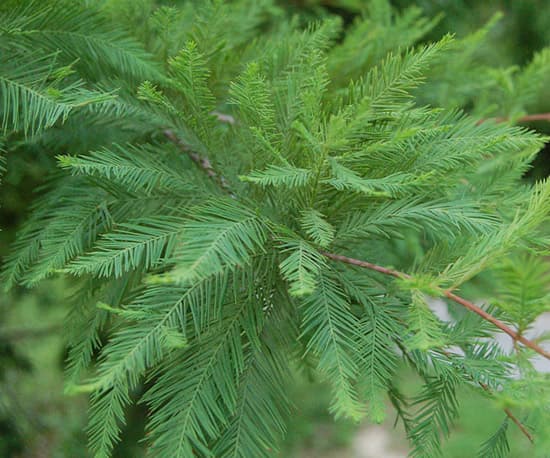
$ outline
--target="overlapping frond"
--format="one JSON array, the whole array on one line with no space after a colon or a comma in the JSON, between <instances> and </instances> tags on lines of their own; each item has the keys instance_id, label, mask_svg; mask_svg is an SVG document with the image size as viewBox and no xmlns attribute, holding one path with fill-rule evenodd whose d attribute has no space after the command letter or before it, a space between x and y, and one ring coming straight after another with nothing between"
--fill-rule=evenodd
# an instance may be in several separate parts
<instances>
[{"instance_id":1,"label":"overlapping frond","mask_svg":"<svg viewBox=\"0 0 550 458\"><path fill-rule=\"evenodd\" d=\"M79 60L79 71L96 78L113 71L137 79L151 78L156 79L160 77L158 66L153 63L150 56L142 49L138 43L122 31L114 29L94 8L68 1L47 1L25 0L16 2L12 1L12 8L5 8L0 15L0 23L5 31L2 39L7 45L28 51L42 50L47 53L61 51L61 57L67 64Z\"/></svg>"},{"instance_id":2,"label":"overlapping frond","mask_svg":"<svg viewBox=\"0 0 550 458\"><path fill-rule=\"evenodd\" d=\"M478 233L488 233L495 228L499 220L498 216L483 212L476 203L465 200L452 202L436 201L427 202L399 201L374 206L371 211L350 213L343 221L336 236L337 239L345 240L372 235L380 235L386 237L397 233L405 227L409 228L423 229L434 234L440 234L451 238L462 231L466 231L473 234Z\"/></svg>"},{"instance_id":3,"label":"overlapping frond","mask_svg":"<svg viewBox=\"0 0 550 458\"><path fill-rule=\"evenodd\" d=\"M90 273L99 277L120 277L126 272L138 268L149 269L155 266L164 259L170 258L175 248L179 235L183 232L184 222L181 217L167 216L152 216L146 218L119 224L116 230L105 234L100 238L91 251L78 257L67 266L67 271L74 274Z\"/></svg>"},{"instance_id":4,"label":"overlapping frond","mask_svg":"<svg viewBox=\"0 0 550 458\"><path fill-rule=\"evenodd\" d=\"M129 191L144 192L149 195L156 190L166 193L188 192L193 187L192 178L185 175L184 171L177 169L178 162L176 157L172 157L172 165L162 160L163 152L158 146L148 145L135 146L131 145L115 145L111 148L93 152L86 156L58 156L60 166L69 170L76 175L85 175L99 177L119 184Z\"/></svg>"},{"instance_id":5,"label":"overlapping frond","mask_svg":"<svg viewBox=\"0 0 550 458\"><path fill-rule=\"evenodd\" d=\"M183 228L182 242L174 256L176 264L175 271L169 274L180 281L203 278L217 272L221 271L225 265L233 268L246 265L254 254L262 253L263 246L267 239L268 227L265 221L254 211L230 199L222 200L213 200L195 209L191 221L187 222Z\"/></svg>"},{"instance_id":6,"label":"overlapping frond","mask_svg":"<svg viewBox=\"0 0 550 458\"><path fill-rule=\"evenodd\" d=\"M240 336L242 331L241 323L245 316L249 303L244 300L239 304L224 304L224 319L214 328L199 340L191 343L188 349L175 352L174 357L166 361L159 370L159 377L144 398L152 410L148 428L152 441L152 453L156 456L191 457L195 450L203 454L209 455L208 442L220 434L220 427L229 412L234 411L238 397L238 381L245 368L244 343Z\"/></svg>"},{"instance_id":7,"label":"overlapping frond","mask_svg":"<svg viewBox=\"0 0 550 458\"><path fill-rule=\"evenodd\" d=\"M359 321L352 311L345 294L328 271L319 272L316 289L302 301L302 334L307 340L306 347L308 351L314 353L319 359L318 368L332 385L333 389L333 400L331 409L338 418L342 416L358 419L365 415L365 407L361 401L356 385L359 369L355 353L355 347L360 329Z\"/></svg>"},{"instance_id":8,"label":"overlapping frond","mask_svg":"<svg viewBox=\"0 0 550 458\"><path fill-rule=\"evenodd\" d=\"M0 61L0 129L3 133L10 131L21 131L27 134L34 134L54 125L58 121L65 121L70 113L87 105L96 104L107 101L112 98L112 94L86 89L83 81L77 81L61 86L57 81L64 72L71 71L67 68L54 68L56 54L46 56L36 53L24 57L14 55L3 56Z\"/></svg>"},{"instance_id":9,"label":"overlapping frond","mask_svg":"<svg viewBox=\"0 0 550 458\"><path fill-rule=\"evenodd\" d=\"M278 166L272 165L262 171L253 171L246 175L240 177L242 181L253 183L263 187L270 186L282 186L291 188L305 186L311 178L311 171L306 169L289 166Z\"/></svg>"},{"instance_id":10,"label":"overlapping frond","mask_svg":"<svg viewBox=\"0 0 550 458\"><path fill-rule=\"evenodd\" d=\"M276 298L271 298L270 308L266 310L265 320L258 335L258 341L246 349L244 370L239 381L239 398L232 415L212 450L215 456L244 458L248 456L269 457L276 451L286 430L286 420L290 412L291 401L288 397L287 391L288 383L292 382L288 365L289 361L287 352L291 347L295 332L294 327L289 320L288 314L277 299L283 299L278 294Z\"/></svg>"},{"instance_id":11,"label":"overlapping frond","mask_svg":"<svg viewBox=\"0 0 550 458\"><path fill-rule=\"evenodd\" d=\"M310 294L314 291L317 284L317 278L321 270L325 265L325 259L315 248L305 241L288 237L281 239L281 252L286 256L279 265L282 276L290 283L289 293L294 296L302 296Z\"/></svg>"},{"instance_id":12,"label":"overlapping frond","mask_svg":"<svg viewBox=\"0 0 550 458\"><path fill-rule=\"evenodd\" d=\"M498 458L509 455L510 447L507 436L509 422L509 418L505 418L500 426L490 438L481 445L478 455L479 458Z\"/></svg>"},{"instance_id":13,"label":"overlapping frond","mask_svg":"<svg viewBox=\"0 0 550 458\"><path fill-rule=\"evenodd\" d=\"M305 210L302 214L300 222L302 228L311 239L315 243L324 248L328 247L333 240L335 235L335 229L325 218L321 213L312 209L310 210Z\"/></svg>"}]
</instances>

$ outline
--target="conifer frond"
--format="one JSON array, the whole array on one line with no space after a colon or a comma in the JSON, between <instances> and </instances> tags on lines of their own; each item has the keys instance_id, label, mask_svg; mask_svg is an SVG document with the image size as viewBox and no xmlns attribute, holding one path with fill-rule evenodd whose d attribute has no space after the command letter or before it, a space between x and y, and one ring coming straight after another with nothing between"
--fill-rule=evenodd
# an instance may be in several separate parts
<instances>
[{"instance_id":1,"label":"conifer frond","mask_svg":"<svg viewBox=\"0 0 550 458\"><path fill-rule=\"evenodd\" d=\"M411 291L412 300L409 309L409 330L411 334L405 341L406 346L412 350L418 349L425 351L435 347L442 347L445 343L445 339L443 334L442 327L435 315L429 308L421 292L417 290Z\"/></svg>"},{"instance_id":2,"label":"conifer frond","mask_svg":"<svg viewBox=\"0 0 550 458\"><path fill-rule=\"evenodd\" d=\"M114 385L104 391L98 391L92 394L90 401L91 405L90 410L90 418L87 430L89 437L89 446L96 457L107 458L111 456L112 449L114 445L120 438L121 430L121 426L124 422L125 414L124 407L128 405L130 401L127 391L123 385Z\"/></svg>"},{"instance_id":3,"label":"conifer frond","mask_svg":"<svg viewBox=\"0 0 550 458\"><path fill-rule=\"evenodd\" d=\"M365 408L355 387L359 368L354 353L360 327L358 319L352 312L345 294L326 269L319 273L315 290L302 301L302 334L307 340L306 347L308 351L314 353L319 359L318 368L331 384L333 389L333 398L331 409L337 417L362 418L365 413Z\"/></svg>"},{"instance_id":4,"label":"conifer frond","mask_svg":"<svg viewBox=\"0 0 550 458\"><path fill-rule=\"evenodd\" d=\"M48 234L47 227L57 215L52 210L60 202L74 202L71 198L82 183L74 180L67 180L52 189L42 188L43 195L35 201L32 207L32 216L28 220L26 225L17 234L16 240L12 247L11 253L7 256L2 266L2 277L4 288L8 290L17 284L28 279L28 272L38 260L42 246ZM80 212L78 205L72 207L68 204L67 208L73 211ZM66 215L60 215L60 221L68 222ZM88 228L82 227L83 232L75 234L78 239Z\"/></svg>"},{"instance_id":5,"label":"conifer frond","mask_svg":"<svg viewBox=\"0 0 550 458\"><path fill-rule=\"evenodd\" d=\"M456 389L459 382L451 371L447 372L427 381L419 395L414 398L413 407L417 407L415 414L414 425L408 434L413 446L411 457L434 457L441 456L441 438L447 438L454 420L458 414L458 402L456 396Z\"/></svg>"},{"instance_id":6,"label":"conifer frond","mask_svg":"<svg viewBox=\"0 0 550 458\"><path fill-rule=\"evenodd\" d=\"M71 112L88 105L107 101L113 96L109 94L85 89L82 81L73 82L61 87L56 81L59 77L59 70L54 67L56 55L46 55L32 54L23 58L13 54L8 61L1 62L0 81L0 131L5 132L12 131L23 131L25 135L32 135L54 125L58 120L65 121Z\"/></svg>"},{"instance_id":7,"label":"conifer frond","mask_svg":"<svg viewBox=\"0 0 550 458\"><path fill-rule=\"evenodd\" d=\"M528 328L540 314L550 310L550 274L549 265L541 259L531 256L515 256L505 259L497 265L493 272L497 282L496 297L492 303L497 306L517 325L520 332Z\"/></svg>"},{"instance_id":8,"label":"conifer frond","mask_svg":"<svg viewBox=\"0 0 550 458\"><path fill-rule=\"evenodd\" d=\"M143 51L136 41L130 38L120 30L113 29L97 10L71 1L45 0L25 0L21 2L13 2L17 7L2 11L0 17L1 28L9 30L2 38L13 46L30 51L40 49L47 53L61 51L61 56L66 63L80 61L79 70L96 78L112 70L139 80L147 78L152 79L160 78L160 72L147 53Z\"/></svg>"},{"instance_id":9,"label":"conifer frond","mask_svg":"<svg viewBox=\"0 0 550 458\"><path fill-rule=\"evenodd\" d=\"M212 145L213 136L211 135L215 128L217 121L211 113L215 108L215 99L208 85L209 73L206 60L197 48L197 44L190 40L177 56L170 60L169 65L171 76L170 85L178 91L184 102L182 116L187 127L196 134L201 142L206 145ZM208 150L198 150L206 154Z\"/></svg>"},{"instance_id":10,"label":"conifer frond","mask_svg":"<svg viewBox=\"0 0 550 458\"><path fill-rule=\"evenodd\" d=\"M80 255L94 243L100 233L109 230L114 222L107 205L107 196L101 191L83 198L78 198L78 203L69 198L66 202L60 202L58 208L61 216L53 218L45 229L44 240L41 244L39 254L39 259L26 276L25 283L32 285L63 268L70 261Z\"/></svg>"},{"instance_id":11,"label":"conifer frond","mask_svg":"<svg viewBox=\"0 0 550 458\"><path fill-rule=\"evenodd\" d=\"M412 46L435 26L441 18L437 17L431 19L423 17L421 9L414 6L406 9L402 14L397 14L388 0L374 0L367 3L366 14L356 20L354 24L348 30L342 43L332 49L329 58L329 67L332 78L339 83L355 79L377 64L390 53Z\"/></svg>"},{"instance_id":12,"label":"conifer frond","mask_svg":"<svg viewBox=\"0 0 550 458\"><path fill-rule=\"evenodd\" d=\"M251 140L256 140L253 151L258 154L265 155L261 147L267 145L267 150L274 152L275 157L280 157L280 152L276 151L281 140L277 127L276 113L273 107L273 95L266 79L260 72L260 68L259 64L254 62L247 65L245 70L231 86L230 93L230 103L236 105L241 118L245 121L247 126L250 131Z\"/></svg>"},{"instance_id":13,"label":"conifer frond","mask_svg":"<svg viewBox=\"0 0 550 458\"><path fill-rule=\"evenodd\" d=\"M103 349L97 375L92 384L97 394L92 400L92 410L90 415L91 441L92 447L100 452L108 449L118 441L118 437L109 433L115 423L118 427L125 422L120 414L129 402L131 393L135 390L148 369L153 368L173 352L188 346L188 322L195 322L193 334L200 335L206 327L216 322L225 294L226 275L222 274L185 287L178 287L162 285L151 286L127 307L116 312L126 321ZM104 411L103 404L103 397L110 397L111 409Z\"/></svg>"},{"instance_id":14,"label":"conifer frond","mask_svg":"<svg viewBox=\"0 0 550 458\"><path fill-rule=\"evenodd\" d=\"M514 98L513 103L522 107L530 107L536 100L536 98L540 92L541 88L548 84L550 81L548 74L550 70L550 46L535 54L532 60L521 73L517 78L516 84L517 88L514 92Z\"/></svg>"},{"instance_id":15,"label":"conifer frond","mask_svg":"<svg viewBox=\"0 0 550 458\"><path fill-rule=\"evenodd\" d=\"M149 270L162 260L170 257L174 250L178 235L183 232L184 220L178 217L168 216L152 216L117 225L117 229L102 236L90 252L78 257L67 268L68 272L79 275L90 273L99 277L120 277L126 272L141 267Z\"/></svg>"},{"instance_id":16,"label":"conifer frond","mask_svg":"<svg viewBox=\"0 0 550 458\"><path fill-rule=\"evenodd\" d=\"M239 384L239 402L235 410L234 416L230 419L228 427L223 433L213 450L214 456L241 458L252 456L260 458L264 457L268 458L272 456L278 445L286 429L285 419L288 415L288 403L285 381L281 374L286 374L285 361L279 348L272 352L267 348L262 351L256 349L245 361L245 369Z\"/></svg>"},{"instance_id":17,"label":"conifer frond","mask_svg":"<svg viewBox=\"0 0 550 458\"><path fill-rule=\"evenodd\" d=\"M404 200L375 206L370 212L356 212L349 214L342 223L336 235L337 240L347 240L370 235L380 235L388 238L391 234L399 234L399 229L403 224L410 228L423 229L434 234L440 233L452 238L462 231L466 231L473 234L480 233L488 233L496 227L499 221L496 215L488 214L480 210L475 203L464 200L452 202L437 201L425 202Z\"/></svg>"},{"instance_id":18,"label":"conifer frond","mask_svg":"<svg viewBox=\"0 0 550 458\"><path fill-rule=\"evenodd\" d=\"M180 191L187 192L192 188L191 177L187 176L171 164L164 162L160 159L162 152L158 146L150 145L113 145L111 148L93 152L86 156L57 156L60 166L69 170L76 175L86 175L100 177L117 183L132 191L142 191L149 195L155 190L172 193ZM174 156L173 162L177 161Z\"/></svg>"},{"instance_id":19,"label":"conifer frond","mask_svg":"<svg viewBox=\"0 0 550 458\"><path fill-rule=\"evenodd\" d=\"M543 181L535 185L523 210L518 210L514 218L507 224L502 225L498 230L480 237L475 247L470 247L461 253L454 263L449 264L447 269L440 275L440 281L445 283L450 282L458 284L463 282L477 274L482 270L498 260L502 259L502 256L514 247L521 243L524 238L534 231L550 217L550 181Z\"/></svg>"},{"instance_id":20,"label":"conifer frond","mask_svg":"<svg viewBox=\"0 0 550 458\"><path fill-rule=\"evenodd\" d=\"M325 260L314 247L302 240L285 237L281 239L281 252L287 255L285 259L278 265L282 275L290 283L289 293L294 296L302 296L310 294L315 290L317 279L321 269L325 266Z\"/></svg>"},{"instance_id":21,"label":"conifer frond","mask_svg":"<svg viewBox=\"0 0 550 458\"><path fill-rule=\"evenodd\" d=\"M305 186L312 177L311 171L306 169L289 166L278 166L272 165L262 171L252 171L247 175L239 176L242 181L254 183L263 187L270 186L285 186L291 188Z\"/></svg>"},{"instance_id":22,"label":"conifer frond","mask_svg":"<svg viewBox=\"0 0 550 458\"><path fill-rule=\"evenodd\" d=\"M188 331L192 329L191 335L201 335L211 324L216 322L221 310L221 303L225 295L228 273L223 272L186 286L162 285L152 285L136 298L126 307L117 311L125 322L121 329L112 337L102 352L96 384L105 390L114 384L123 384L131 388L136 386L139 379L147 369L152 367L173 349L177 348L175 336L179 333L181 346L185 346Z\"/></svg>"},{"instance_id":23,"label":"conifer frond","mask_svg":"<svg viewBox=\"0 0 550 458\"><path fill-rule=\"evenodd\" d=\"M261 253L265 242L267 238L268 228L264 220L250 209L229 199L220 199L211 201L195 209L191 221L187 222L183 229L182 242L174 256L176 264L175 270L168 275L179 281L202 278L221 271L224 266L235 267L246 265L252 255Z\"/></svg>"},{"instance_id":24,"label":"conifer frond","mask_svg":"<svg viewBox=\"0 0 550 458\"><path fill-rule=\"evenodd\" d=\"M335 235L335 229L325 218L323 214L315 210L311 209L312 210L305 210L302 214L300 222L302 228L311 239L315 243L324 248L328 247L333 240Z\"/></svg>"},{"instance_id":25,"label":"conifer frond","mask_svg":"<svg viewBox=\"0 0 550 458\"><path fill-rule=\"evenodd\" d=\"M166 361L159 370L158 377L153 387L145 394L144 401L151 407L151 416L148 426L152 447L152 453L158 456L184 457L193 456L194 450L209 456L208 442L220 434L220 424L224 423L227 413L235 410L238 393L238 381L245 368L244 344L241 338L241 323L246 314L246 310L250 305L245 299L239 304L225 304L223 321L200 339L191 343L188 349L176 351L173 358Z\"/></svg>"},{"instance_id":26,"label":"conifer frond","mask_svg":"<svg viewBox=\"0 0 550 458\"><path fill-rule=\"evenodd\" d=\"M360 320L360 329L358 333L357 350L359 358L359 371L358 388L365 400L370 420L379 423L384 420L386 408L384 397L391 384L397 368L397 358L394 340L395 336L404 335L403 325L398 324L395 307L390 301L379 307L380 293L379 288L369 280L363 278L359 279L348 274L342 274L342 281L347 293L364 308L364 313ZM398 309L402 308L401 304L397 304Z\"/></svg>"},{"instance_id":27,"label":"conifer frond","mask_svg":"<svg viewBox=\"0 0 550 458\"><path fill-rule=\"evenodd\" d=\"M281 439L286 429L285 421L289 414L291 402L286 392L290 376L286 351L292 343L290 337L296 334L288 328L288 317L276 299L272 305L266 312L264 324L258 335L259 341L247 348L244 370L239 381L239 399L233 414L212 450L215 456L225 457L244 458L250 456L269 457L277 450ZM290 333L280 332L284 329Z\"/></svg>"},{"instance_id":28,"label":"conifer frond","mask_svg":"<svg viewBox=\"0 0 550 458\"><path fill-rule=\"evenodd\" d=\"M101 333L108 321L109 315L106 310L99 310L93 300L88 298L85 303L79 307L75 307L67 317L67 322L71 324L69 333L67 337L68 349L66 372L66 391L70 393L78 385L82 378L82 374L89 366L92 360L94 354L101 346L100 332Z\"/></svg>"},{"instance_id":29,"label":"conifer frond","mask_svg":"<svg viewBox=\"0 0 550 458\"><path fill-rule=\"evenodd\" d=\"M489 439L482 444L478 453L478 458L503 458L509 455L510 448L507 436L509 422L509 418L505 418L501 425Z\"/></svg>"},{"instance_id":30,"label":"conifer frond","mask_svg":"<svg viewBox=\"0 0 550 458\"><path fill-rule=\"evenodd\" d=\"M436 43L421 47L417 50L410 50L402 56L398 55L389 55L382 64L372 69L366 76L364 81L350 87L348 95L349 101L359 102L362 109L361 120L366 121L372 116L382 116L391 115L395 112L402 110L403 104L412 98L411 91L419 85L428 65L448 46L451 41L450 37L446 37Z\"/></svg>"},{"instance_id":31,"label":"conifer frond","mask_svg":"<svg viewBox=\"0 0 550 458\"><path fill-rule=\"evenodd\" d=\"M404 193L418 181L414 176L402 173L397 173L381 178L363 178L353 171L340 164L335 160L330 160L330 164L334 177L325 181L338 190L348 190L361 193L373 197L396 197Z\"/></svg>"},{"instance_id":32,"label":"conifer frond","mask_svg":"<svg viewBox=\"0 0 550 458\"><path fill-rule=\"evenodd\" d=\"M332 387L331 412L342 418L384 420L387 394L405 425L414 456L437 457L458 413L456 391L462 385L481 390L501 403L531 411L530 424L541 436L548 436L545 382L530 366L528 348L550 358L549 353L521 333L547 308L546 265L525 257L502 261L516 250L546 251L540 229L550 217L550 183L530 185L522 179L546 138L511 124L535 98L548 65L548 52L542 51L525 70L493 69L475 53L490 26L464 40L444 39L413 48L438 20L424 18L416 7L397 14L388 0L371 0L362 18L350 27L324 9L320 20L307 26L299 15L290 20L275 0L186 2L184 6L155 7L155 2L107 1L100 5L50 0L4 0L0 8L0 146L10 153L10 179L23 175L16 168L38 156L48 168L55 153L60 167L32 208L3 267L2 283L32 285L56 272L74 274L75 303L67 322L69 350L67 392L92 392L88 432L93 455L111 457L125 427L125 413L133 402L147 403L147 453L161 457L269 457L279 449L291 404L287 388L290 368L313 365ZM487 311L451 291L492 265L499 293L483 295L495 305ZM400 362L408 362L424 386L410 402L394 385ZM452 322L439 321L423 294L441 295L475 313L475 319L450 308ZM495 326L527 348L505 358L491 338ZM483 454L498 456L506 451L506 423L483 447ZM153 51L163 67L121 29L130 23L145 47ZM530 438L530 432L506 409L507 416ZM479 117L501 109L491 122ZM334 261L366 269L337 268ZM306 362L295 352L305 348Z\"/></svg>"}]
</instances>

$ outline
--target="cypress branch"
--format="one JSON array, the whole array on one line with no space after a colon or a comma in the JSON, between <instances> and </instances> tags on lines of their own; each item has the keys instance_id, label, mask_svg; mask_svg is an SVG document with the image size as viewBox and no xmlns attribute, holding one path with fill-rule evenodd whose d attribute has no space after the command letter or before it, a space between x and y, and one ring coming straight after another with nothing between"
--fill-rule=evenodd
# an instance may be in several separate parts
<instances>
[{"instance_id":1,"label":"cypress branch","mask_svg":"<svg viewBox=\"0 0 550 458\"><path fill-rule=\"evenodd\" d=\"M504 323L471 302L457 295L450 291L446 290L440 292L440 294L457 303L480 316L485 320L491 323L508 335L515 341L521 342L522 344L536 352L545 358L550 359L550 353L533 341L529 340L506 325ZM405 273L392 269L381 266L365 261L337 254L326 252L320 252L326 257L336 261L353 265L371 270L400 279L412 280L413 277Z\"/></svg>"}]
</instances>

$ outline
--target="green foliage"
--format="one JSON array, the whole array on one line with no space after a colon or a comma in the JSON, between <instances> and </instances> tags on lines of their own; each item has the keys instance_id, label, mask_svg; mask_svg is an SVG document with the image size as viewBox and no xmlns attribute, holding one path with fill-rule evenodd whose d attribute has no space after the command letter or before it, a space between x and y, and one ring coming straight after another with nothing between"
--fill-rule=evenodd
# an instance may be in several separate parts
<instances>
[{"instance_id":1,"label":"green foliage","mask_svg":"<svg viewBox=\"0 0 550 458\"><path fill-rule=\"evenodd\" d=\"M441 439L448 436L459 413L457 391L464 386L491 392L487 400L529 411L534 433L545 434L548 415L534 401L549 398L543 377L532 368L525 349L505 359L494 343L487 343L491 328L467 315L457 315L453 323L445 323L430 310L428 295L459 287L491 267L505 287L495 290L494 313L523 332L547 307L546 262L522 257L525 269L507 258L516 248L542 253L548 241L540 231L550 214L550 182L527 185L520 180L547 139L536 133L507 123L479 122L479 114L496 113L514 119L535 99L540 87L533 84L548 68L548 54L544 50L523 70L488 69L470 57L485 32L459 41L447 36L433 43L415 45L439 21L424 18L416 7L397 15L386 0L371 1L364 15L345 33L340 20L327 15L311 25L287 17L272 1L188 2L181 8L157 8L150 1L132 10L129 2L104 2L98 8L70 2L11 1L0 7L0 49L9 59L0 61L0 118L5 141L26 145L76 144L74 151L54 150L58 162L5 261L2 276L5 288L34 284L54 274L67 274L78 290L69 317L68 392L91 392L89 444L93 456L108 457L121 439L129 406L137 401L147 407L146 446L151 457L268 457L279 449L293 405L286 388L292 381L291 364L308 369L331 386L331 412L338 418L384 420L388 397L407 431L413 457L433 457L441 454ZM488 82L472 106L473 117L460 111L473 99L471 88L452 83L452 75L442 74L450 61L460 62L467 73L481 72ZM405 281L329 261L327 251L394 267L414 275ZM417 395L403 394L394 382L400 362L408 364L424 381ZM153 55L108 20L119 12L128 24L144 14L146 27L137 34ZM481 448L486 456L504 456L507 449L507 422ZM112 127L90 147L75 136L75 123L99 133L103 122ZM402 252L402 241L416 243L417 251ZM454 85L444 102L440 85Z\"/></svg>"}]
</instances>

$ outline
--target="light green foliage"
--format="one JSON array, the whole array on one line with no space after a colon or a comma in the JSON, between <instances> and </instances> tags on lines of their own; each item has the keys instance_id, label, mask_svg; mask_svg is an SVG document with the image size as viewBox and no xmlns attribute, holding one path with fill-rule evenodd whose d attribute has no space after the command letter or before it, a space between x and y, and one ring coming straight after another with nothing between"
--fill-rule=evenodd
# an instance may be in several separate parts
<instances>
[{"instance_id":1,"label":"light green foliage","mask_svg":"<svg viewBox=\"0 0 550 458\"><path fill-rule=\"evenodd\" d=\"M457 61L468 74L481 71L488 82L473 111L515 117L535 98L539 87L531 86L548 68L548 53L544 50L523 70L480 69L472 54L486 31L458 42L447 36L434 43L415 45L439 20L423 18L416 7L397 15L386 0L369 1L367 10L347 32L330 14L311 25L287 17L272 1L188 2L182 7L156 8L154 2L102 2L98 8L70 2L10 1L16 8L0 6L0 119L7 146L13 137L24 144L76 145L68 149L54 147L59 167L34 205L3 267L3 286L31 285L53 274L68 274L78 290L69 317L68 392L91 392L89 443L93 456L109 457L124 431L126 410L137 399L147 406L146 446L151 457L270 457L278 450L292 407L287 388L292 382L290 366L306 367L332 386L331 412L336 416L382 422L390 400L411 441L411 456L433 458L441 453L440 439L449 435L459 411L456 392L462 386L499 392L485 399L529 411L534 434L546 434L548 415L532 401L549 398L542 376L532 369L525 349L505 360L496 346L486 341L493 328L468 314L455 313L453 323L442 322L430 309L429 295L460 286L491 267L497 276L492 312L523 331L547 308L547 263L534 257L547 241L539 232L550 214L550 183L524 184L521 178L546 140L538 134L506 123L484 122L461 111L474 94L470 87L441 87L453 78L443 69ZM325 256L327 251L410 272L408 281L334 263ZM395 383L397 369L405 361L424 381L419 393L409 397ZM482 456L505 456L507 423L482 445ZM152 55L108 20L110 16L130 25L145 24L136 34ZM519 263L506 259L518 247L534 252ZM79 128L97 134L90 147L78 137ZM512 374L518 367L523 378L514 382Z\"/></svg>"},{"instance_id":2,"label":"light green foliage","mask_svg":"<svg viewBox=\"0 0 550 458\"><path fill-rule=\"evenodd\" d=\"M494 303L498 305L501 310L510 315L510 319L518 325L518 329L523 333L541 313L550 310L550 279L547 265L542 259L531 256L522 255L509 258L499 264L494 272L496 279L495 298Z\"/></svg>"},{"instance_id":3,"label":"light green foliage","mask_svg":"<svg viewBox=\"0 0 550 458\"><path fill-rule=\"evenodd\" d=\"M302 213L301 226L311 239L320 246L325 248L328 247L333 240L335 235L335 228L329 223L328 223L323 215L317 211L312 209L313 210L307 210Z\"/></svg>"}]
</instances>

